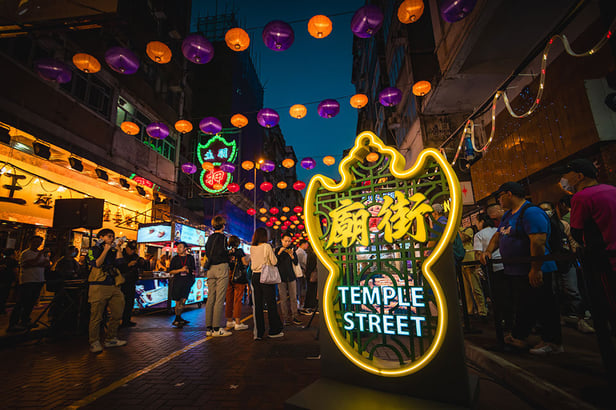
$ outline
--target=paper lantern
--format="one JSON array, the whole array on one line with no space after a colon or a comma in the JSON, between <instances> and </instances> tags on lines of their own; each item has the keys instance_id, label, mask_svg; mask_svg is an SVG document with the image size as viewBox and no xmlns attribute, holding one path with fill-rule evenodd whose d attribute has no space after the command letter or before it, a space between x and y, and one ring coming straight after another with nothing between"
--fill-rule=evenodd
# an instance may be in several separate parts
<instances>
[{"instance_id":1,"label":"paper lantern","mask_svg":"<svg viewBox=\"0 0 616 410\"><path fill-rule=\"evenodd\" d=\"M260 189L265 192L268 192L272 190L273 188L273 184L270 184L272 183L266 181L260 184Z\"/></svg>"},{"instance_id":2,"label":"paper lantern","mask_svg":"<svg viewBox=\"0 0 616 410\"><path fill-rule=\"evenodd\" d=\"M289 220L285 221L283 224L284 226L288 226L291 225L291 221Z\"/></svg>"},{"instance_id":3,"label":"paper lantern","mask_svg":"<svg viewBox=\"0 0 616 410\"><path fill-rule=\"evenodd\" d=\"M287 184L286 182L282 181L281 181L277 183L277 187L280 189L286 189L288 185Z\"/></svg>"},{"instance_id":4,"label":"paper lantern","mask_svg":"<svg viewBox=\"0 0 616 410\"><path fill-rule=\"evenodd\" d=\"M270 213L273 215L275 215L279 213L279 209L275 207L271 207L273 208L270 208Z\"/></svg>"},{"instance_id":5,"label":"paper lantern","mask_svg":"<svg viewBox=\"0 0 616 410\"><path fill-rule=\"evenodd\" d=\"M287 158L288 159L284 159L282 162L283 167L287 168L291 168L295 165L295 161L293 159Z\"/></svg>"},{"instance_id":6,"label":"paper lantern","mask_svg":"<svg viewBox=\"0 0 616 410\"><path fill-rule=\"evenodd\" d=\"M393 87L389 87L382 90L379 94L379 100L382 105L389 107L397 105L402 99L402 91L397 88Z\"/></svg>"},{"instance_id":7,"label":"paper lantern","mask_svg":"<svg viewBox=\"0 0 616 410\"><path fill-rule=\"evenodd\" d=\"M296 226L293 224L289 225L290 230L291 229L294 229Z\"/></svg>"},{"instance_id":8,"label":"paper lantern","mask_svg":"<svg viewBox=\"0 0 616 410\"><path fill-rule=\"evenodd\" d=\"M78 53L73 56L72 60L74 65L80 70L86 73L95 73L100 71L101 67L100 62L93 56L89 54L83 53Z\"/></svg>"},{"instance_id":9,"label":"paper lantern","mask_svg":"<svg viewBox=\"0 0 616 410\"><path fill-rule=\"evenodd\" d=\"M196 173L197 169L197 167L195 164L188 162L183 164L182 164L181 168L184 173L188 174L192 174Z\"/></svg>"},{"instance_id":10,"label":"paper lantern","mask_svg":"<svg viewBox=\"0 0 616 410\"><path fill-rule=\"evenodd\" d=\"M185 134L189 132L193 129L192 123L186 120L180 120L175 123L175 129L179 132L183 134Z\"/></svg>"},{"instance_id":11,"label":"paper lantern","mask_svg":"<svg viewBox=\"0 0 616 410\"><path fill-rule=\"evenodd\" d=\"M417 82L413 85L412 90L413 94L417 96L423 96L427 94L431 91L431 83L428 81L423 80L418 82Z\"/></svg>"},{"instance_id":12,"label":"paper lantern","mask_svg":"<svg viewBox=\"0 0 616 410\"><path fill-rule=\"evenodd\" d=\"M299 191L303 190L306 186L306 184L302 181L297 181L293 184L293 188L298 191Z\"/></svg>"},{"instance_id":13,"label":"paper lantern","mask_svg":"<svg viewBox=\"0 0 616 410\"><path fill-rule=\"evenodd\" d=\"M44 58L39 60L35 63L36 69L40 77L46 80L61 84L68 83L72 77L72 71L70 66L61 61L48 58Z\"/></svg>"},{"instance_id":14,"label":"paper lantern","mask_svg":"<svg viewBox=\"0 0 616 410\"><path fill-rule=\"evenodd\" d=\"M224 163L220 165L220 169L225 172L228 173L233 173L235 170L235 165L231 163Z\"/></svg>"},{"instance_id":15,"label":"paper lantern","mask_svg":"<svg viewBox=\"0 0 616 410\"><path fill-rule=\"evenodd\" d=\"M253 169L255 165L252 161L243 161L241 164L241 166L244 170L249 171Z\"/></svg>"},{"instance_id":16,"label":"paper lantern","mask_svg":"<svg viewBox=\"0 0 616 410\"><path fill-rule=\"evenodd\" d=\"M265 208L260 208L259 211L262 215L263 214L267 213L267 209Z\"/></svg>"},{"instance_id":17,"label":"paper lantern","mask_svg":"<svg viewBox=\"0 0 616 410\"><path fill-rule=\"evenodd\" d=\"M275 225L272 227L272 228L276 230L279 229L279 226Z\"/></svg>"},{"instance_id":18,"label":"paper lantern","mask_svg":"<svg viewBox=\"0 0 616 410\"><path fill-rule=\"evenodd\" d=\"M270 160L265 160L264 162L260 164L260 169L265 172L270 172L274 170L275 168L276 167L274 162Z\"/></svg>"},{"instance_id":19,"label":"paper lantern","mask_svg":"<svg viewBox=\"0 0 616 410\"><path fill-rule=\"evenodd\" d=\"M209 171L214 169L214 164L206 161L202 163L202 168Z\"/></svg>"},{"instance_id":20,"label":"paper lantern","mask_svg":"<svg viewBox=\"0 0 616 410\"><path fill-rule=\"evenodd\" d=\"M147 44L146 49L146 53L150 59L157 63L162 64L166 64L170 62L172 57L172 53L169 47L165 44L161 42L157 41L152 41Z\"/></svg>"},{"instance_id":21,"label":"paper lantern","mask_svg":"<svg viewBox=\"0 0 616 410\"><path fill-rule=\"evenodd\" d=\"M307 170L310 170L316 167L316 162L313 158L307 157L305 158L303 158L300 163L303 168Z\"/></svg>"},{"instance_id":22,"label":"paper lantern","mask_svg":"<svg viewBox=\"0 0 616 410\"><path fill-rule=\"evenodd\" d=\"M183 54L186 59L196 64L205 64L211 61L214 55L214 47L209 41L199 34L190 34L183 40L181 48Z\"/></svg>"},{"instance_id":23,"label":"paper lantern","mask_svg":"<svg viewBox=\"0 0 616 410\"><path fill-rule=\"evenodd\" d=\"M235 193L239 191L240 189L240 188L239 184L235 183L230 183L227 187L227 188L230 192Z\"/></svg>"},{"instance_id":24,"label":"paper lantern","mask_svg":"<svg viewBox=\"0 0 616 410\"><path fill-rule=\"evenodd\" d=\"M273 222L269 221L267 221L266 224L267 227L272 227L274 225Z\"/></svg>"},{"instance_id":25,"label":"paper lantern","mask_svg":"<svg viewBox=\"0 0 616 410\"><path fill-rule=\"evenodd\" d=\"M267 217L263 216L259 218L261 220L259 221L265 222L267 221Z\"/></svg>"},{"instance_id":26,"label":"paper lantern","mask_svg":"<svg viewBox=\"0 0 616 410\"><path fill-rule=\"evenodd\" d=\"M247 32L240 28L231 28L225 35L225 41L228 47L232 50L238 52L246 50L250 44L250 38Z\"/></svg>"},{"instance_id":27,"label":"paper lantern","mask_svg":"<svg viewBox=\"0 0 616 410\"><path fill-rule=\"evenodd\" d=\"M333 118L339 113L340 109L340 104L336 100L332 99L326 99L319 104L317 108L318 115L324 118Z\"/></svg>"},{"instance_id":28,"label":"paper lantern","mask_svg":"<svg viewBox=\"0 0 616 410\"><path fill-rule=\"evenodd\" d=\"M253 216L256 214L256 210L254 208L250 208L246 211L248 215Z\"/></svg>"},{"instance_id":29,"label":"paper lantern","mask_svg":"<svg viewBox=\"0 0 616 410\"><path fill-rule=\"evenodd\" d=\"M270 221L275 222L279 219L277 218L272 216L271 218L270 216Z\"/></svg>"},{"instance_id":30,"label":"paper lantern","mask_svg":"<svg viewBox=\"0 0 616 410\"><path fill-rule=\"evenodd\" d=\"M207 134L212 135L219 133L222 129L222 124L217 118L213 117L205 117L200 121L199 126L202 132Z\"/></svg>"},{"instance_id":31,"label":"paper lantern","mask_svg":"<svg viewBox=\"0 0 616 410\"><path fill-rule=\"evenodd\" d=\"M166 138L169 134L169 128L164 123L156 122L157 123L152 123L147 126L146 129L147 134L151 137L157 139L162 139Z\"/></svg>"},{"instance_id":32,"label":"paper lantern","mask_svg":"<svg viewBox=\"0 0 616 410\"><path fill-rule=\"evenodd\" d=\"M293 209L293 211L297 213L301 213L303 210L304 209L300 206L295 206Z\"/></svg>"},{"instance_id":33,"label":"paper lantern","mask_svg":"<svg viewBox=\"0 0 616 410\"><path fill-rule=\"evenodd\" d=\"M297 119L300 119L306 116L307 112L307 108L304 105L300 104L296 104L292 106L291 107L289 111L289 112L291 116Z\"/></svg>"},{"instance_id":34,"label":"paper lantern","mask_svg":"<svg viewBox=\"0 0 616 410\"><path fill-rule=\"evenodd\" d=\"M217 191L222 189L223 187L223 185L219 183L215 183L214 185L213 183L213 189Z\"/></svg>"},{"instance_id":35,"label":"paper lantern","mask_svg":"<svg viewBox=\"0 0 616 410\"><path fill-rule=\"evenodd\" d=\"M420 18L424 11L424 4L422 0L406 0L401 3L398 9L397 15L400 22L404 24L414 23L416 21Z\"/></svg>"},{"instance_id":36,"label":"paper lantern","mask_svg":"<svg viewBox=\"0 0 616 410\"><path fill-rule=\"evenodd\" d=\"M297 227L298 229L302 230L306 227L302 224L299 224Z\"/></svg>"},{"instance_id":37,"label":"paper lantern","mask_svg":"<svg viewBox=\"0 0 616 410\"><path fill-rule=\"evenodd\" d=\"M255 187L255 185L253 183L249 182L244 185L245 189L250 190L254 189Z\"/></svg>"},{"instance_id":38,"label":"paper lantern","mask_svg":"<svg viewBox=\"0 0 616 410\"><path fill-rule=\"evenodd\" d=\"M287 217L285 216L281 216L280 219L282 221L286 221L287 219Z\"/></svg>"},{"instance_id":39,"label":"paper lantern","mask_svg":"<svg viewBox=\"0 0 616 410\"><path fill-rule=\"evenodd\" d=\"M139 134L140 130L139 126L136 123L128 121L125 121L121 123L121 128L123 132L129 135L135 135Z\"/></svg>"},{"instance_id":40,"label":"paper lantern","mask_svg":"<svg viewBox=\"0 0 616 410\"><path fill-rule=\"evenodd\" d=\"M380 8L374 5L370 4L358 9L351 20L351 30L358 38L370 38L381 28L384 18L383 14Z\"/></svg>"},{"instance_id":41,"label":"paper lantern","mask_svg":"<svg viewBox=\"0 0 616 410\"><path fill-rule=\"evenodd\" d=\"M308 31L312 37L319 39L327 37L332 31L333 26L331 20L327 16L321 15L315 15L309 20L308 25Z\"/></svg>"},{"instance_id":42,"label":"paper lantern","mask_svg":"<svg viewBox=\"0 0 616 410\"><path fill-rule=\"evenodd\" d=\"M366 160L370 162L375 162L379 159L379 155L373 151L366 156Z\"/></svg>"},{"instance_id":43,"label":"paper lantern","mask_svg":"<svg viewBox=\"0 0 616 410\"><path fill-rule=\"evenodd\" d=\"M472 12L475 6L477 0L444 0L440 2L440 13L442 18L449 23L453 23L462 20Z\"/></svg>"},{"instance_id":44,"label":"paper lantern","mask_svg":"<svg viewBox=\"0 0 616 410\"><path fill-rule=\"evenodd\" d=\"M295 215L291 215L289 218L289 220L293 221L297 221L298 219L299 218Z\"/></svg>"},{"instance_id":45,"label":"paper lantern","mask_svg":"<svg viewBox=\"0 0 616 410\"><path fill-rule=\"evenodd\" d=\"M284 213L288 213L290 210L290 208L285 206L285 207L282 208L282 210ZM286 220L286 217L285 218Z\"/></svg>"},{"instance_id":46,"label":"paper lantern","mask_svg":"<svg viewBox=\"0 0 616 410\"><path fill-rule=\"evenodd\" d=\"M328 166L335 164L335 158L332 156L325 156L323 159L324 164Z\"/></svg>"},{"instance_id":47,"label":"paper lantern","mask_svg":"<svg viewBox=\"0 0 616 410\"><path fill-rule=\"evenodd\" d=\"M276 20L267 24L264 28L262 34L262 38L266 47L267 47L274 51L283 51L288 49L294 42L294 31L288 23Z\"/></svg>"},{"instance_id":48,"label":"paper lantern","mask_svg":"<svg viewBox=\"0 0 616 410\"><path fill-rule=\"evenodd\" d=\"M262 127L269 128L276 126L279 122L279 114L275 110L268 108L264 108L259 111L257 115L257 121Z\"/></svg>"},{"instance_id":49,"label":"paper lantern","mask_svg":"<svg viewBox=\"0 0 616 410\"><path fill-rule=\"evenodd\" d=\"M355 95L351 97L350 102L351 106L358 109L363 108L368 102L368 97L364 94L355 94Z\"/></svg>"},{"instance_id":50,"label":"paper lantern","mask_svg":"<svg viewBox=\"0 0 616 410\"><path fill-rule=\"evenodd\" d=\"M106 51L104 58L111 69L121 74L129 75L137 72L140 64L137 56L129 49L120 47L113 47Z\"/></svg>"},{"instance_id":51,"label":"paper lantern","mask_svg":"<svg viewBox=\"0 0 616 410\"><path fill-rule=\"evenodd\" d=\"M246 126L248 124L248 120L244 115L240 114L236 114L232 116L230 121L232 125L238 128L242 128Z\"/></svg>"}]
</instances>

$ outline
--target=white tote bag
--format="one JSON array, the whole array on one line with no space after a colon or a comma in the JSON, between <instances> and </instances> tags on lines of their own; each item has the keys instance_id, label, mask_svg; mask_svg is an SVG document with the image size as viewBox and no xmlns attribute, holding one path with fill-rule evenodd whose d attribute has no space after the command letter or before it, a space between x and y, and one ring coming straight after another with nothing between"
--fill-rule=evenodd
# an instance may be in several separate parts
<instances>
[{"instance_id":1,"label":"white tote bag","mask_svg":"<svg viewBox=\"0 0 616 410\"><path fill-rule=\"evenodd\" d=\"M260 277L260 283L265 284L277 284L281 283L281 279L279 271L277 267L267 264L263 265Z\"/></svg>"},{"instance_id":2,"label":"white tote bag","mask_svg":"<svg viewBox=\"0 0 616 410\"><path fill-rule=\"evenodd\" d=\"M296 278L300 278L304 276L303 273L302 269L299 263L296 265L297 264L292 264L294 273L295 273Z\"/></svg>"}]
</instances>

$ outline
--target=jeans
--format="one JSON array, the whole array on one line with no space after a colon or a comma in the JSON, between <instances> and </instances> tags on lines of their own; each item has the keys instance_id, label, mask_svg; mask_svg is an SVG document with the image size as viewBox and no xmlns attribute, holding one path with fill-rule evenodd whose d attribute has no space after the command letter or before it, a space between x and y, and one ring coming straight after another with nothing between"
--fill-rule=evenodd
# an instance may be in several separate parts
<instances>
[{"instance_id":1,"label":"jeans","mask_svg":"<svg viewBox=\"0 0 616 410\"><path fill-rule=\"evenodd\" d=\"M564 300L565 312L568 315L575 315L579 317L584 317L585 308L578 286L577 268L572 263L567 271L558 273L558 285Z\"/></svg>"},{"instance_id":2,"label":"jeans","mask_svg":"<svg viewBox=\"0 0 616 410\"><path fill-rule=\"evenodd\" d=\"M20 321L23 325L30 323L30 316L34 306L40 294L43 284L42 282L29 282L18 285L18 299L9 319L9 327L16 326Z\"/></svg>"},{"instance_id":3,"label":"jeans","mask_svg":"<svg viewBox=\"0 0 616 410\"><path fill-rule=\"evenodd\" d=\"M282 317L284 321L289 321L298 317L297 289L296 280L291 282L281 282L278 286L279 293L281 306Z\"/></svg>"},{"instance_id":4,"label":"jeans","mask_svg":"<svg viewBox=\"0 0 616 410\"><path fill-rule=\"evenodd\" d=\"M239 318L241 314L242 302L242 298L247 284L235 284L230 282L226 290L225 315L228 318Z\"/></svg>"},{"instance_id":5,"label":"jeans","mask_svg":"<svg viewBox=\"0 0 616 410\"><path fill-rule=\"evenodd\" d=\"M119 287L111 285L90 285L88 296L88 300L90 304L89 343L100 342L100 331L103 320L103 315L108 305L111 315L107 327L106 340L117 338L117 334L118 328L121 322L125 302L124 295Z\"/></svg>"},{"instance_id":6,"label":"jeans","mask_svg":"<svg viewBox=\"0 0 616 410\"><path fill-rule=\"evenodd\" d=\"M223 313L226 295L226 292L229 281L229 265L226 263L211 266L208 272L207 284L208 286L208 299L206 305L206 327L217 329L224 326L223 320Z\"/></svg>"},{"instance_id":7,"label":"jeans","mask_svg":"<svg viewBox=\"0 0 616 410\"><path fill-rule=\"evenodd\" d=\"M254 331L254 336L261 338L265 335L265 322L263 309L264 303L267 304L269 324L269 334L274 335L279 333L283 330L283 325L278 312L276 301L276 285L270 284L264 284L260 283L261 272L253 272L251 285L253 298L253 315L255 324Z\"/></svg>"}]
</instances>

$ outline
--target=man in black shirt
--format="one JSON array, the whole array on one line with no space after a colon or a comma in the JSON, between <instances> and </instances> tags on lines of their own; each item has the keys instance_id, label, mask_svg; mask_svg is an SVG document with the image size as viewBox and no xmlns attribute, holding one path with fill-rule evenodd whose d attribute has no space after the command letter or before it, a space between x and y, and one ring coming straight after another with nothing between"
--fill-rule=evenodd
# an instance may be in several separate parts
<instances>
[{"instance_id":1,"label":"man in black shirt","mask_svg":"<svg viewBox=\"0 0 616 410\"><path fill-rule=\"evenodd\" d=\"M171 325L180 328L190 322L180 317L194 281L195 263L193 256L187 254L187 245L183 242L177 242L177 254L171 260L168 273L173 275L170 285L171 299L176 301L175 311L176 315L175 319Z\"/></svg>"},{"instance_id":2,"label":"man in black shirt","mask_svg":"<svg viewBox=\"0 0 616 410\"><path fill-rule=\"evenodd\" d=\"M124 296L125 302L121 327L133 327L137 325L136 323L131 321L131 317L133 310L136 291L136 282L138 281L140 273L145 269L145 260L138 255L137 250L137 245L136 241L129 241L123 252L124 263L120 266L120 270L126 281L122 285L121 289Z\"/></svg>"}]
</instances>

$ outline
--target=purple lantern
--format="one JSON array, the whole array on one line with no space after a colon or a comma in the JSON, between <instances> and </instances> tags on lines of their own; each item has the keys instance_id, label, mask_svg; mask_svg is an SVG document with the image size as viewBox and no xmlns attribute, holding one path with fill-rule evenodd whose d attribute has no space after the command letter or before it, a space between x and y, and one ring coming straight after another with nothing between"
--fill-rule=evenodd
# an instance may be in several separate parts
<instances>
[{"instance_id":1,"label":"purple lantern","mask_svg":"<svg viewBox=\"0 0 616 410\"><path fill-rule=\"evenodd\" d=\"M183 164L182 164L181 168L184 173L188 174L192 174L196 173L197 169L197 167L195 164L188 162Z\"/></svg>"},{"instance_id":2,"label":"purple lantern","mask_svg":"<svg viewBox=\"0 0 616 410\"><path fill-rule=\"evenodd\" d=\"M213 117L205 117L200 121L199 126L202 132L207 134L212 135L219 133L222 129L222 124L217 118Z\"/></svg>"},{"instance_id":3,"label":"purple lantern","mask_svg":"<svg viewBox=\"0 0 616 410\"><path fill-rule=\"evenodd\" d=\"M273 171L275 168L275 164L273 161L269 160L265 160L260 166L260 168L262 171L269 172Z\"/></svg>"},{"instance_id":4,"label":"purple lantern","mask_svg":"<svg viewBox=\"0 0 616 410\"><path fill-rule=\"evenodd\" d=\"M449 23L453 23L459 21L463 19L471 13L475 6L477 0L443 0L440 4L440 12L443 19Z\"/></svg>"},{"instance_id":5,"label":"purple lantern","mask_svg":"<svg viewBox=\"0 0 616 410\"><path fill-rule=\"evenodd\" d=\"M382 105L389 107L396 105L401 102L402 96L402 91L397 88L393 87L389 87L382 90L379 94L379 100Z\"/></svg>"},{"instance_id":6,"label":"purple lantern","mask_svg":"<svg viewBox=\"0 0 616 410\"><path fill-rule=\"evenodd\" d=\"M304 169L309 170L313 169L316 165L316 161L312 158L308 157L301 159L301 165Z\"/></svg>"},{"instance_id":7,"label":"purple lantern","mask_svg":"<svg viewBox=\"0 0 616 410\"><path fill-rule=\"evenodd\" d=\"M146 127L146 131L149 136L156 139L162 139L166 138L169 134L169 128L163 123L151 123Z\"/></svg>"},{"instance_id":8,"label":"purple lantern","mask_svg":"<svg viewBox=\"0 0 616 410\"><path fill-rule=\"evenodd\" d=\"M126 48L118 47L111 47L105 54L104 58L110 68L119 73L128 75L133 74L139 69L139 59L132 51Z\"/></svg>"},{"instance_id":9,"label":"purple lantern","mask_svg":"<svg viewBox=\"0 0 616 410\"><path fill-rule=\"evenodd\" d=\"M326 99L319 104L317 108L318 115L324 118L330 118L335 117L339 113L340 109L340 104L336 100L332 99Z\"/></svg>"},{"instance_id":10,"label":"purple lantern","mask_svg":"<svg viewBox=\"0 0 616 410\"><path fill-rule=\"evenodd\" d=\"M257 115L257 121L262 127L269 128L276 126L279 122L279 114L275 110L268 108L264 108L259 111Z\"/></svg>"},{"instance_id":11,"label":"purple lantern","mask_svg":"<svg viewBox=\"0 0 616 410\"><path fill-rule=\"evenodd\" d=\"M182 43L182 52L186 59L197 64L205 64L211 61L214 55L214 47L209 41L199 34L192 34L187 36Z\"/></svg>"},{"instance_id":12,"label":"purple lantern","mask_svg":"<svg viewBox=\"0 0 616 410\"><path fill-rule=\"evenodd\" d=\"M220 167L221 170L227 173L233 173L235 170L235 165L234 165L231 163L222 163Z\"/></svg>"},{"instance_id":13,"label":"purple lantern","mask_svg":"<svg viewBox=\"0 0 616 410\"><path fill-rule=\"evenodd\" d=\"M380 29L383 23L384 16L380 8L374 5L370 4L358 9L351 20L351 29L356 36L360 38L370 38Z\"/></svg>"},{"instance_id":14,"label":"purple lantern","mask_svg":"<svg viewBox=\"0 0 616 410\"><path fill-rule=\"evenodd\" d=\"M56 82L61 84L66 83L70 81L72 77L72 71L70 67L66 64L58 60L47 58L39 60L35 63L38 74L44 79L50 81Z\"/></svg>"},{"instance_id":15,"label":"purple lantern","mask_svg":"<svg viewBox=\"0 0 616 410\"><path fill-rule=\"evenodd\" d=\"M262 37L264 42L267 47L274 51L283 51L288 49L294 42L294 31L288 23L277 20L269 23L263 29Z\"/></svg>"}]
</instances>

